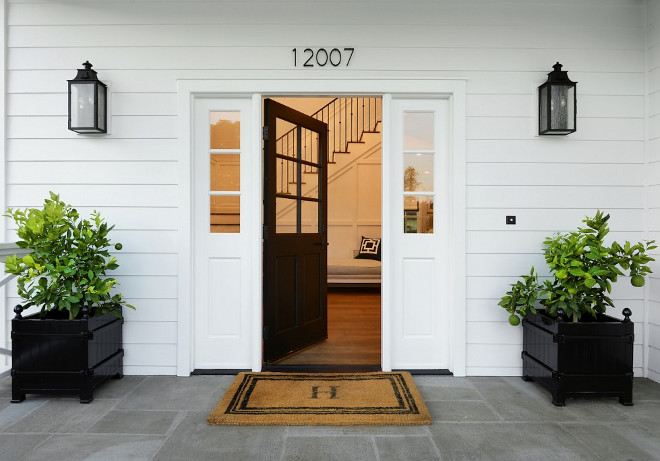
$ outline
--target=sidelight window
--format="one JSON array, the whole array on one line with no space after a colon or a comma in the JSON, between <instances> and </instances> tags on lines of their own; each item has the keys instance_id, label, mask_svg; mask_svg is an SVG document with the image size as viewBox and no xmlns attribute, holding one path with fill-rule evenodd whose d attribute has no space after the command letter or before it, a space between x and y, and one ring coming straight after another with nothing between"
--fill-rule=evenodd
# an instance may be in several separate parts
<instances>
[{"instance_id":1,"label":"sidelight window","mask_svg":"<svg viewBox=\"0 0 660 461\"><path fill-rule=\"evenodd\" d=\"M210 203L210 233L240 233L240 163L241 155L240 132L240 111L211 111L209 115L210 129L209 157L210 165L210 185L209 189Z\"/></svg>"}]
</instances>

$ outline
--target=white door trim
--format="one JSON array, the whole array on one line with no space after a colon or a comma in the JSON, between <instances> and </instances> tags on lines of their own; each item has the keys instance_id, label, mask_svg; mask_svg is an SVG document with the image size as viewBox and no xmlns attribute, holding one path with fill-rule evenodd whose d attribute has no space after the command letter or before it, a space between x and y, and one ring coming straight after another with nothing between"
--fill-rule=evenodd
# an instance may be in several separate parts
<instances>
[{"instance_id":1,"label":"white door trim","mask_svg":"<svg viewBox=\"0 0 660 461\"><path fill-rule=\"evenodd\" d=\"M449 298L451 327L450 354L451 370L455 376L465 376L466 352L465 234L466 230L465 130L466 80L462 79L421 78L417 79L314 79L284 78L264 80L234 79L216 80L179 80L177 84L178 98L179 206L180 213L178 255L178 320L177 375L186 377L192 371L193 345L193 308L192 275L193 271L192 210L192 108L195 97L236 97L242 95L253 100L253 126L261 126L261 95L332 95L383 95L383 132L390 128L389 112L391 95L410 97L441 97L449 99L451 110L450 118L452 138L450 142L452 161L451 187L452 197L450 205L451 273ZM261 371L262 292L261 279L262 262L261 245L262 233L261 226L253 225L248 231L251 243L251 279L248 284L252 294L252 371ZM249 158L252 190L250 203L244 205L250 222L261 223L262 179L261 156ZM382 367L385 372L391 369L390 296L383 290L382 305ZM382 223L389 223L392 212L389 208L391 191L385 178L389 178L388 158L392 155L389 136L383 136ZM383 249L383 283L387 288L391 275L388 271L390 256L387 244ZM252 152L261 152L261 130L253 130ZM390 229L383 225L383 240L387 239Z\"/></svg>"}]
</instances>

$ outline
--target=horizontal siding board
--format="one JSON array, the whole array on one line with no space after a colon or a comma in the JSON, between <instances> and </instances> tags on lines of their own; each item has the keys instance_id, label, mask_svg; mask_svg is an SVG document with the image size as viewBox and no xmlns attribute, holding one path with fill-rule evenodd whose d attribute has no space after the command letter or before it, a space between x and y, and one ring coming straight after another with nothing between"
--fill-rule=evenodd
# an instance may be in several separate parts
<instances>
[{"instance_id":1,"label":"horizontal siding board","mask_svg":"<svg viewBox=\"0 0 660 461\"><path fill-rule=\"evenodd\" d=\"M544 255L540 254L468 254L466 258L466 272L467 276L516 276L529 273L532 266L536 269L536 273L545 276L550 275L546 265Z\"/></svg>"},{"instance_id":2,"label":"horizontal siding board","mask_svg":"<svg viewBox=\"0 0 660 461\"><path fill-rule=\"evenodd\" d=\"M448 24L440 28L434 25L417 25L413 29L408 25L391 24L387 26L387 34L383 34L383 25L362 24L358 27L337 23L333 24L290 24L285 28L270 23L259 26L259 34L244 34L245 26L228 24L221 27L209 24L190 25L182 24L154 25L79 25L68 27L47 25L10 27L7 42L9 48L86 46L93 47L127 46L136 47L155 46L159 47L176 46L206 47L210 44L221 44L225 46L258 46L264 44L264 37L268 37L268 46L291 46L300 42L300 37L306 37L305 47L325 47L337 42L337 37L350 36L350 47L390 47L415 46L421 43L440 44L445 47L472 48L516 48L520 46L521 37L525 37L525 47L539 49L548 48L547 36L553 36L552 47L573 48L577 41L581 49L614 49L637 50L642 47L644 38L643 31L638 28L627 28L585 27L577 29L560 25L539 26L531 30L528 25L458 25Z\"/></svg>"},{"instance_id":3,"label":"horizontal siding board","mask_svg":"<svg viewBox=\"0 0 660 461\"><path fill-rule=\"evenodd\" d=\"M643 164L645 157L645 144L643 140L631 141L575 141L571 138L561 144L561 149L558 149L555 140L544 137L531 140L469 140L466 144L466 162L471 163L489 162L508 163L558 163L562 164L579 163L614 163Z\"/></svg>"},{"instance_id":4,"label":"horizontal siding board","mask_svg":"<svg viewBox=\"0 0 660 461\"><path fill-rule=\"evenodd\" d=\"M543 243L546 238L553 235L557 231L551 230L532 231L522 230L487 230L471 230L466 233L466 248L468 254L537 254L543 252ZM608 244L613 240L621 243L627 241L641 241L646 237L642 231L636 232L610 232L605 239ZM517 226L504 225L508 227L515 227ZM504 221L504 215L500 218ZM576 223L576 227L582 223Z\"/></svg>"},{"instance_id":5,"label":"horizontal siding board","mask_svg":"<svg viewBox=\"0 0 660 461\"><path fill-rule=\"evenodd\" d=\"M522 361L521 357L522 345L521 344L507 344L503 345L483 344L468 344L466 348L466 361L470 367L479 367L506 368L522 366Z\"/></svg>"},{"instance_id":6,"label":"horizontal siding board","mask_svg":"<svg viewBox=\"0 0 660 461\"><path fill-rule=\"evenodd\" d=\"M504 185L508 186L525 185L540 186L544 185L565 186L644 186L644 166L640 164L629 165L625 164L574 164L542 163L520 164L515 165L496 163L467 164L466 180L467 186L480 185Z\"/></svg>"},{"instance_id":7,"label":"horizontal siding board","mask_svg":"<svg viewBox=\"0 0 660 461\"><path fill-rule=\"evenodd\" d=\"M103 207L110 206L133 207L177 207L179 195L177 186L168 185L109 185L66 184L57 186L56 191L64 201L78 207ZM42 185L12 185L8 187L7 198L7 205L11 207L26 207L41 206L44 199L53 188L49 183Z\"/></svg>"},{"instance_id":8,"label":"horizontal siding board","mask_svg":"<svg viewBox=\"0 0 660 461\"><path fill-rule=\"evenodd\" d=\"M126 344L177 344L177 322L160 322L128 321L124 322L123 331L123 339Z\"/></svg>"},{"instance_id":9,"label":"horizontal siding board","mask_svg":"<svg viewBox=\"0 0 660 461\"><path fill-rule=\"evenodd\" d=\"M495 94L477 94L469 95L466 102L467 106L466 111L470 116L489 117L527 117L531 114L536 115L538 108L538 96L536 90L532 93L507 95ZM641 118L645 116L643 96L584 95L579 93L579 115L583 118Z\"/></svg>"},{"instance_id":10,"label":"horizontal siding board","mask_svg":"<svg viewBox=\"0 0 660 461\"><path fill-rule=\"evenodd\" d=\"M509 345L516 345L521 348L523 337L522 327L514 327L510 325L508 321L500 322L483 322L477 321L467 323L466 336L468 345L474 344Z\"/></svg>"},{"instance_id":11,"label":"horizontal siding board","mask_svg":"<svg viewBox=\"0 0 660 461\"><path fill-rule=\"evenodd\" d=\"M496 208L501 209L514 208L560 209L564 208L597 209L626 209L643 208L644 200L644 187L624 186L614 188L605 186L568 186L559 188L551 186L468 186L467 191L467 208Z\"/></svg>"},{"instance_id":12,"label":"horizontal siding board","mask_svg":"<svg viewBox=\"0 0 660 461\"><path fill-rule=\"evenodd\" d=\"M119 266L113 273L118 276L176 276L178 271L177 260L177 255L171 254L126 253L122 252L112 252L111 255L117 258Z\"/></svg>"},{"instance_id":13,"label":"horizontal siding board","mask_svg":"<svg viewBox=\"0 0 660 461\"><path fill-rule=\"evenodd\" d=\"M517 367L480 367L466 366L466 372L467 376L485 376L489 377L494 376L522 376L522 362L521 365Z\"/></svg>"},{"instance_id":14,"label":"horizontal siding board","mask_svg":"<svg viewBox=\"0 0 660 461\"><path fill-rule=\"evenodd\" d=\"M139 323L146 322L177 322L177 299L141 299L127 298L126 301L135 307L135 310L129 309L125 309L123 314L127 321Z\"/></svg>"},{"instance_id":15,"label":"horizontal siding board","mask_svg":"<svg viewBox=\"0 0 660 461\"><path fill-rule=\"evenodd\" d=\"M139 365L135 366L124 363L123 370L125 375L154 376L171 376L177 374L177 366L145 366Z\"/></svg>"},{"instance_id":16,"label":"horizontal siding board","mask_svg":"<svg viewBox=\"0 0 660 461\"><path fill-rule=\"evenodd\" d=\"M175 139L177 135L177 116L120 116L112 115L108 128L108 134L98 136L114 138L146 138ZM7 118L7 138L42 138L55 139L80 137L77 133L68 130L66 116L30 117L13 116ZM34 128L38 126L38 131Z\"/></svg>"},{"instance_id":17,"label":"horizontal siding board","mask_svg":"<svg viewBox=\"0 0 660 461\"><path fill-rule=\"evenodd\" d=\"M56 143L49 139L37 139L33 138L13 139L7 141L7 161L59 161L63 162L80 161L170 161L177 160L177 139L122 139L106 137L79 136L67 139L59 139Z\"/></svg>"},{"instance_id":18,"label":"horizontal siding board","mask_svg":"<svg viewBox=\"0 0 660 461\"><path fill-rule=\"evenodd\" d=\"M92 162L77 161L72 162L50 161L36 162L7 162L7 183L11 185L16 184L48 184L57 185L61 184L82 183L99 185L104 184L167 184L174 185L178 184L178 164L174 162Z\"/></svg>"},{"instance_id":19,"label":"horizontal siding board","mask_svg":"<svg viewBox=\"0 0 660 461\"><path fill-rule=\"evenodd\" d=\"M124 346L125 353L124 362L125 367L137 366L160 367L176 367L177 347L173 344L137 344L129 343L125 341Z\"/></svg>"},{"instance_id":20,"label":"horizontal siding board","mask_svg":"<svg viewBox=\"0 0 660 461\"><path fill-rule=\"evenodd\" d=\"M574 71L607 72L614 68L626 69L630 71L643 71L644 53L640 50L602 50L556 49L533 50L525 49L493 49L486 53L481 49L463 48L401 47L397 48L360 47L351 60L351 69L373 70L402 69L457 70L544 71L560 52L565 63ZM236 68L236 62L244 69L290 69L293 65L291 46L212 47L107 47L94 49L93 61L99 63L95 69L101 74L105 69L227 69ZM85 47L58 48L58 54L49 48L10 48L7 52L7 70L48 69L68 69L90 51Z\"/></svg>"},{"instance_id":21,"label":"horizontal siding board","mask_svg":"<svg viewBox=\"0 0 660 461\"><path fill-rule=\"evenodd\" d=\"M591 5L565 5L559 8L552 4L505 3L501 4L479 4L479 15L471 6L458 3L430 2L416 3L414 8L400 2L389 2L386 8L375 8L373 3L344 2L345 8L338 7L341 3L296 2L258 3L232 2L210 3L169 2L159 4L158 9L149 3L134 3L108 2L91 9L84 4L14 4L8 10L7 25L71 25L148 24L272 24L275 20L290 24L386 24L445 25L468 24L477 26L494 24L527 26L534 31L534 26L548 26L552 24L560 24L566 27L588 27L594 23L604 27L635 28L640 26L641 4L616 5L603 8L595 8ZM296 15L286 14L294 8Z\"/></svg>"},{"instance_id":22,"label":"horizontal siding board","mask_svg":"<svg viewBox=\"0 0 660 461\"><path fill-rule=\"evenodd\" d=\"M110 91L110 113L115 116L134 116L138 115L147 116L177 116L176 99L176 93L122 93ZM68 103L66 89L66 85L62 85L62 93L29 93L9 94L8 99L8 116L68 116Z\"/></svg>"},{"instance_id":23,"label":"horizontal siding board","mask_svg":"<svg viewBox=\"0 0 660 461\"><path fill-rule=\"evenodd\" d=\"M139 252L143 254L149 253L168 254L176 254L178 250L178 235L176 231L147 231L121 230L116 227L111 234L112 238L112 242L120 242L123 246L122 253L135 253Z\"/></svg>"},{"instance_id":24,"label":"horizontal siding board","mask_svg":"<svg viewBox=\"0 0 660 461\"><path fill-rule=\"evenodd\" d=\"M441 69L432 71L421 69L406 69L371 71L362 71L351 68L350 73L336 69L324 71L314 71L314 76L323 76L329 78L349 75L354 78L421 78L425 77L460 78L467 78L467 94L529 94L547 79L545 71L526 72L496 71L484 69L478 71ZM216 79L245 78L245 72L241 70L224 69L205 69L201 72L193 69L105 69L99 70L99 78L110 85L112 92L176 92L178 79L199 79L201 74L205 79ZM606 95L624 95L643 96L645 92L644 74L640 71L623 73L593 72L573 72L569 73L580 85L579 94ZM7 93L32 93L37 88L41 92L54 93L63 92L63 82L76 76L74 70L78 65L76 60L68 70L47 69L13 70L7 72ZM269 76L273 78L300 78L300 70L269 70Z\"/></svg>"},{"instance_id":25,"label":"horizontal siding board","mask_svg":"<svg viewBox=\"0 0 660 461\"><path fill-rule=\"evenodd\" d=\"M467 117L466 122L467 139L486 139L490 140L509 139L530 139L537 135L538 129L536 115L531 114L527 117ZM634 119L586 118L577 117L577 131L570 136L575 140L615 140L636 141L644 139L644 118ZM558 150L564 138L555 139Z\"/></svg>"}]
</instances>

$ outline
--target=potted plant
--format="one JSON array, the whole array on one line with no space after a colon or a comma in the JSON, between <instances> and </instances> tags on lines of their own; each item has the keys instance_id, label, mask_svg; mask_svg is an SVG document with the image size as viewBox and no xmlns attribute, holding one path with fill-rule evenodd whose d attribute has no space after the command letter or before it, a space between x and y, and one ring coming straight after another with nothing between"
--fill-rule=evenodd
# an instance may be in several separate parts
<instances>
[{"instance_id":1,"label":"potted plant","mask_svg":"<svg viewBox=\"0 0 660 461\"><path fill-rule=\"evenodd\" d=\"M42 209L9 210L4 214L17 224L18 247L31 251L23 257L8 256L5 261L5 272L17 275L18 294L25 302L14 309L16 315L12 322L12 402L21 402L27 393L66 393L79 395L81 403L92 402L94 388L110 377L122 378L123 372L122 323L121 306L133 307L125 302L121 294L112 292L117 281L105 273L118 267L116 259L107 251L111 244L108 234L115 226L108 226L96 211L88 219L82 219L74 208L60 200L59 196L51 192ZM23 311L33 306L40 310L23 318ZM122 245L117 243L114 248L121 251Z\"/></svg>"},{"instance_id":2,"label":"potted plant","mask_svg":"<svg viewBox=\"0 0 660 461\"><path fill-rule=\"evenodd\" d=\"M553 404L564 405L566 395L585 394L618 396L623 405L632 405L634 327L629 309L623 309L624 320L619 320L606 314L607 307L615 307L609 293L619 276L629 275L632 286L640 287L645 284L644 276L651 272L648 263L655 260L646 253L656 248L653 241L621 245L615 241L608 246L603 240L609 232L608 221L610 217L599 210L593 218L586 217L583 221L586 225L573 232L555 234L544 241L544 256L550 271L550 278L540 283L533 267L528 275L523 275L500 300L499 305L509 312L509 322L515 327L523 317L523 379L536 381L551 391Z\"/></svg>"}]
</instances>

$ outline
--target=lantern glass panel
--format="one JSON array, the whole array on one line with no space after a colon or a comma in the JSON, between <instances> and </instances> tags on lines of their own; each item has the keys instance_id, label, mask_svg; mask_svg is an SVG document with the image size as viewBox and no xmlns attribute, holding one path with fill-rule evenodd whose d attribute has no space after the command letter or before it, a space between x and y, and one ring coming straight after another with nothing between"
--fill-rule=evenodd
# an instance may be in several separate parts
<instances>
[{"instance_id":1,"label":"lantern glass panel","mask_svg":"<svg viewBox=\"0 0 660 461\"><path fill-rule=\"evenodd\" d=\"M547 130L551 127L548 126L548 103L547 105L548 97L548 85L541 87L540 92L540 128L542 132Z\"/></svg>"},{"instance_id":2,"label":"lantern glass panel","mask_svg":"<svg viewBox=\"0 0 660 461\"><path fill-rule=\"evenodd\" d=\"M85 84L73 83L71 86L71 127L94 127L94 95L95 85L86 83Z\"/></svg>"},{"instance_id":3,"label":"lantern glass panel","mask_svg":"<svg viewBox=\"0 0 660 461\"><path fill-rule=\"evenodd\" d=\"M97 85L98 107L98 128L103 131L106 131L106 118L105 120L106 112L106 88L101 85Z\"/></svg>"},{"instance_id":4,"label":"lantern glass panel","mask_svg":"<svg viewBox=\"0 0 660 461\"><path fill-rule=\"evenodd\" d=\"M574 127L574 121L572 115L574 112L574 87L566 85L552 85L551 100L550 99L551 109L551 130L572 130Z\"/></svg>"}]
</instances>

